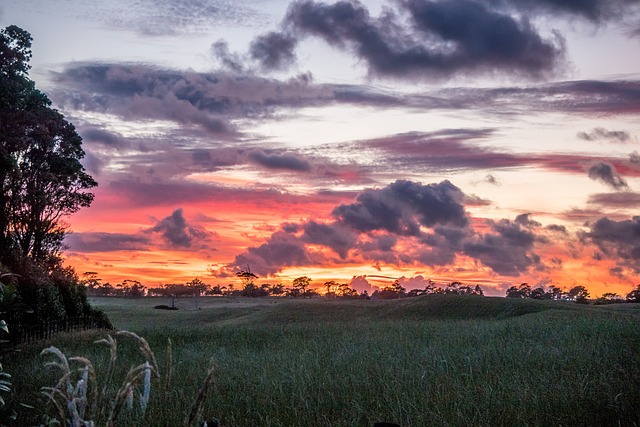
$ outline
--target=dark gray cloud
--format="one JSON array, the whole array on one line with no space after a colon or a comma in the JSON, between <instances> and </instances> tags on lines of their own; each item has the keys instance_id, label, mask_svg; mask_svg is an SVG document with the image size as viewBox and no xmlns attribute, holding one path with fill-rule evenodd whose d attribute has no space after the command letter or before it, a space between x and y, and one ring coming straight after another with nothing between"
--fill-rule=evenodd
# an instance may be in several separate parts
<instances>
[{"instance_id":1,"label":"dark gray cloud","mask_svg":"<svg viewBox=\"0 0 640 427\"><path fill-rule=\"evenodd\" d=\"M247 155L248 159L253 162L269 169L281 169L302 172L308 172L312 170L312 165L310 161L297 154L291 153L268 153L263 150L256 149L251 151Z\"/></svg>"},{"instance_id":2,"label":"dark gray cloud","mask_svg":"<svg viewBox=\"0 0 640 427\"><path fill-rule=\"evenodd\" d=\"M489 0L491 4L525 13L552 15L555 16L559 14L584 18L595 23L601 23L625 16L623 15L637 12L637 8L638 4L636 0Z\"/></svg>"},{"instance_id":3,"label":"dark gray cloud","mask_svg":"<svg viewBox=\"0 0 640 427\"><path fill-rule=\"evenodd\" d=\"M531 267L541 265L541 258L533 252L536 237L534 233L525 222L529 221L528 215L525 220L522 216L514 221L503 219L499 221L488 221L493 232L476 236L472 239L464 243L464 253L473 258L477 259L497 273L509 276L516 276L526 271Z\"/></svg>"},{"instance_id":4,"label":"dark gray cloud","mask_svg":"<svg viewBox=\"0 0 640 427\"><path fill-rule=\"evenodd\" d=\"M628 187L628 185L624 179L618 175L613 165L603 162L599 162L592 165L588 170L588 174L591 179L599 181L615 190L619 190Z\"/></svg>"},{"instance_id":5,"label":"dark gray cloud","mask_svg":"<svg viewBox=\"0 0 640 427\"><path fill-rule=\"evenodd\" d=\"M213 235L202 227L189 225L184 216L183 208L178 208L170 215L162 219L153 227L146 230L147 233L159 233L172 247L179 248L189 248L194 241L204 241L209 239Z\"/></svg>"},{"instance_id":6,"label":"dark gray cloud","mask_svg":"<svg viewBox=\"0 0 640 427\"><path fill-rule=\"evenodd\" d=\"M90 64L73 64L56 76L57 89L52 95L56 102L68 108L81 111L93 111L114 114L126 120L153 119L168 120L180 124L185 130L193 126L219 138L238 136L232 120L238 118L258 118L267 116L278 107L288 108L314 105L334 102L335 94L330 86L313 85L309 75L303 75L282 81L224 71L212 73L201 73L163 69L151 66L135 64Z\"/></svg>"},{"instance_id":7,"label":"dark gray cloud","mask_svg":"<svg viewBox=\"0 0 640 427\"><path fill-rule=\"evenodd\" d=\"M279 70L284 69L293 64L296 60L295 48L297 43L296 39L292 36L284 33L275 32L271 32L260 36L253 40L250 47L250 55L252 59L257 61L267 70Z\"/></svg>"},{"instance_id":8,"label":"dark gray cloud","mask_svg":"<svg viewBox=\"0 0 640 427\"><path fill-rule=\"evenodd\" d=\"M594 129L590 132L580 132L577 134L578 138L588 141L607 140L611 142L624 143L630 142L631 138L628 132L624 131L612 131L599 127Z\"/></svg>"},{"instance_id":9,"label":"dark gray cloud","mask_svg":"<svg viewBox=\"0 0 640 427\"><path fill-rule=\"evenodd\" d=\"M420 232L420 226L431 227L450 224L460 227L468 227L469 221L463 205L464 193L457 187L448 181L444 181L438 184L423 185L419 183L403 180L399 180L382 189L378 190L366 190L359 194L354 204L337 206L331 214L340 222L362 232L377 230L384 230L400 235L417 236Z\"/></svg>"},{"instance_id":10,"label":"dark gray cloud","mask_svg":"<svg viewBox=\"0 0 640 427\"><path fill-rule=\"evenodd\" d=\"M630 154L629 159L630 163L635 164L640 164L640 154L636 151L634 151L634 152Z\"/></svg>"},{"instance_id":11,"label":"dark gray cloud","mask_svg":"<svg viewBox=\"0 0 640 427\"><path fill-rule=\"evenodd\" d=\"M314 256L308 252L303 241L297 237L288 233L282 231L278 231L271 236L267 242L257 247L249 247L246 252L236 256L234 262L227 267L222 269L218 274L234 270L234 267L243 268L250 266L252 272L260 276L268 276L276 273L287 267L305 266L322 264L323 258L320 256Z\"/></svg>"},{"instance_id":12,"label":"dark gray cloud","mask_svg":"<svg viewBox=\"0 0 640 427\"><path fill-rule=\"evenodd\" d=\"M516 276L532 268L543 269L545 265L535 251L535 245L548 243L544 233L567 231L560 228L546 230L528 214L519 215L515 220L487 221L490 232L478 233L473 230L463 204L464 195L460 189L448 181L425 185L415 182L398 180L381 189L368 189L357 195L355 203L338 205L333 211L334 221L325 223L314 221L284 224L264 244L249 249L236 257L234 262L212 273L222 277L249 264L252 270L264 275L273 275L290 266L305 266L346 262L355 259L371 261L377 266L383 263L395 265L438 266L451 265L458 255L465 255L480 262L500 274ZM330 249L340 258L331 257L326 251L317 251L317 245ZM400 241L402 249L397 248Z\"/></svg>"},{"instance_id":13,"label":"dark gray cloud","mask_svg":"<svg viewBox=\"0 0 640 427\"><path fill-rule=\"evenodd\" d=\"M269 45L268 54L261 56L267 60L292 55L291 37L317 36L335 47L349 50L365 62L371 75L401 78L447 78L457 74L478 73L499 73L516 74L531 78L541 78L555 71L563 61L564 52L563 41L557 34L554 40L545 40L525 17L512 16L478 2L465 0L447 1L432 1L404 0L396 2L397 12L387 8L381 17L372 17L366 7L358 1L339 1L332 4L306 0L292 3L283 22L283 33L278 37L290 41L279 49L275 43ZM410 24L406 25L399 15L408 15Z\"/></svg>"},{"instance_id":14,"label":"dark gray cloud","mask_svg":"<svg viewBox=\"0 0 640 427\"><path fill-rule=\"evenodd\" d=\"M346 258L349 250L355 245L358 235L348 228L340 226L340 224L329 224L319 223L315 221L310 221L304 225L304 233L301 239L307 243L321 245L328 247L338 254L342 259Z\"/></svg>"},{"instance_id":15,"label":"dark gray cloud","mask_svg":"<svg viewBox=\"0 0 640 427\"><path fill-rule=\"evenodd\" d=\"M245 73L244 59L239 54L231 52L229 49L228 44L225 40L218 40L211 45L211 52L215 58L219 61L222 68L235 73Z\"/></svg>"},{"instance_id":16,"label":"dark gray cloud","mask_svg":"<svg viewBox=\"0 0 640 427\"><path fill-rule=\"evenodd\" d=\"M597 257L615 260L618 266L629 268L633 270L636 274L640 272L640 216L635 216L631 219L618 221L607 218L601 218L591 225L590 231L583 234L582 238L595 244L601 250Z\"/></svg>"}]
</instances>

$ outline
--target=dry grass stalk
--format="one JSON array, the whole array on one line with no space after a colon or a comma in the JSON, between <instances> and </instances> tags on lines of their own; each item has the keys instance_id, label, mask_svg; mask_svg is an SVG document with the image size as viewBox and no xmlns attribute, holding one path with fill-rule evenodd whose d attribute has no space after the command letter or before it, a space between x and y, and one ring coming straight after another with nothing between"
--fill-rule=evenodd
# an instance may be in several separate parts
<instances>
[{"instance_id":1,"label":"dry grass stalk","mask_svg":"<svg viewBox=\"0 0 640 427\"><path fill-rule=\"evenodd\" d=\"M214 367L214 363L212 359L208 372L207 376L204 381L199 391L197 398L192 406L190 414L187 422L184 427L191 427L195 425L200 419L202 410L202 406L208 394L209 388L213 381Z\"/></svg>"},{"instance_id":2,"label":"dry grass stalk","mask_svg":"<svg viewBox=\"0 0 640 427\"><path fill-rule=\"evenodd\" d=\"M123 335L131 337L135 339L138 343L138 347L141 352L146 359L146 360L150 361L152 366L155 373L156 378L160 379L160 373L157 361L156 360L154 352L151 349L148 343L145 339L130 331L123 330L116 333L119 335Z\"/></svg>"},{"instance_id":3,"label":"dry grass stalk","mask_svg":"<svg viewBox=\"0 0 640 427\"><path fill-rule=\"evenodd\" d=\"M103 339L94 341L97 344L104 344L108 346L110 351L110 358L102 390L99 395L96 404L100 411L99 416L104 417L107 406L107 394L112 378L117 358L117 342L111 335L107 334L107 337Z\"/></svg>"},{"instance_id":4,"label":"dry grass stalk","mask_svg":"<svg viewBox=\"0 0 640 427\"><path fill-rule=\"evenodd\" d=\"M166 358L165 373L165 379L163 391L163 398L166 398L166 394L168 390L170 390L172 378L173 370L173 361L172 346L172 342L170 338L168 338Z\"/></svg>"}]
</instances>

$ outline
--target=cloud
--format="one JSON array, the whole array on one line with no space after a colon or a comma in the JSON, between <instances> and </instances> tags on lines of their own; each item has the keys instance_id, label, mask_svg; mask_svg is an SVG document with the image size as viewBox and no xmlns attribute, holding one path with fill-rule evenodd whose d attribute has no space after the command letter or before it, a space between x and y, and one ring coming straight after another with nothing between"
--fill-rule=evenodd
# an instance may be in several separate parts
<instances>
[{"instance_id":1,"label":"cloud","mask_svg":"<svg viewBox=\"0 0 640 427\"><path fill-rule=\"evenodd\" d=\"M286 267L296 267L314 265L321 265L324 258L321 256L313 256L306 248L303 241L293 235L282 231L278 231L271 236L265 243L257 247L250 247L243 253L236 256L233 263L217 272L211 272L219 275L227 271L250 266L252 272L260 276L268 276L273 275Z\"/></svg>"},{"instance_id":2,"label":"cloud","mask_svg":"<svg viewBox=\"0 0 640 427\"><path fill-rule=\"evenodd\" d=\"M265 70L278 70L285 69L291 65L296 61L296 55L294 50L297 43L296 39L290 35L277 32L272 32L259 36L252 41L250 48L250 55L252 59L258 61Z\"/></svg>"},{"instance_id":3,"label":"cloud","mask_svg":"<svg viewBox=\"0 0 640 427\"><path fill-rule=\"evenodd\" d=\"M580 0L576 1L558 0L490 0L494 4L502 7L515 9L523 13L534 13L555 16L559 13L584 18L595 23L602 23L622 17L625 13L633 15L637 10L637 2L634 0Z\"/></svg>"},{"instance_id":4,"label":"cloud","mask_svg":"<svg viewBox=\"0 0 640 427\"><path fill-rule=\"evenodd\" d=\"M519 216L515 221L504 219L497 221L486 220L493 232L477 236L464 244L464 253L473 258L477 259L497 273L507 276L516 276L527 271L530 267L541 265L541 257L533 252L536 237L534 233L529 227L538 223L531 224L527 213L526 217Z\"/></svg>"},{"instance_id":5,"label":"cloud","mask_svg":"<svg viewBox=\"0 0 640 427\"><path fill-rule=\"evenodd\" d=\"M543 228L527 214L520 215L514 220L487 220L490 231L485 233L474 231L463 205L464 193L449 181L424 185L418 182L398 180L383 188L363 190L356 198L355 203L338 205L332 212L333 220L325 222L311 221L284 224L260 246L250 248L235 257L234 262L212 272L219 277L249 264L252 270L262 275L274 275L288 267L371 261L379 267L381 262L392 265L439 266L452 265L460 254L475 259L499 274L517 276L532 268L543 269L544 265L540 256L535 253L536 244L548 244L545 233L563 231Z\"/></svg>"},{"instance_id":6,"label":"cloud","mask_svg":"<svg viewBox=\"0 0 640 427\"><path fill-rule=\"evenodd\" d=\"M640 216L635 216L631 219L618 221L607 218L601 218L591 225L590 231L582 234L582 238L595 244L600 249L599 257L611 259L615 260L618 266L629 268L633 270L636 274L640 272Z\"/></svg>"},{"instance_id":7,"label":"cloud","mask_svg":"<svg viewBox=\"0 0 640 427\"><path fill-rule=\"evenodd\" d=\"M451 224L460 227L465 227L470 223L462 203L464 195L460 189L448 181L444 181L438 184L423 185L419 183L403 180L399 180L380 190L366 190L359 194L354 204L339 206L333 210L332 215L337 218L339 222L362 232L377 230L383 230L402 235L419 235L421 226L428 227Z\"/></svg>"},{"instance_id":8,"label":"cloud","mask_svg":"<svg viewBox=\"0 0 640 427\"><path fill-rule=\"evenodd\" d=\"M179 1L167 0L140 0L135 2L127 2L127 7L111 7L103 2L97 5L98 10L107 9L103 19L111 26L128 30L132 30L146 36L160 36L186 34L205 32L208 28L223 25L246 26L256 22L261 23L267 20L258 11L239 2L231 2L223 0L183 0ZM92 19L97 15L93 10ZM113 5L120 5L116 1Z\"/></svg>"},{"instance_id":9,"label":"cloud","mask_svg":"<svg viewBox=\"0 0 640 427\"><path fill-rule=\"evenodd\" d=\"M325 224L314 221L310 221L304 225L304 234L301 239L307 243L322 245L331 249L339 255L343 259L347 258L348 251L355 245L358 235L348 228L344 227L339 224Z\"/></svg>"},{"instance_id":10,"label":"cloud","mask_svg":"<svg viewBox=\"0 0 640 427\"><path fill-rule=\"evenodd\" d=\"M370 294L372 290L372 286L366 278L368 276L353 276L349 283L350 287L361 293L365 291Z\"/></svg>"},{"instance_id":11,"label":"cloud","mask_svg":"<svg viewBox=\"0 0 640 427\"><path fill-rule=\"evenodd\" d=\"M608 140L612 142L622 143L626 143L631 141L630 135L624 131L610 131L606 129L602 128L595 128L590 132L580 132L577 134L578 138L588 141L604 140Z\"/></svg>"},{"instance_id":12,"label":"cloud","mask_svg":"<svg viewBox=\"0 0 640 427\"><path fill-rule=\"evenodd\" d=\"M148 249L152 243L150 237L140 234L107 233L105 232L74 232L69 234L65 238L65 243L71 251L83 253L123 251L138 251Z\"/></svg>"},{"instance_id":13,"label":"cloud","mask_svg":"<svg viewBox=\"0 0 640 427\"><path fill-rule=\"evenodd\" d=\"M640 207L640 193L625 191L625 192L593 194L589 196L588 203L603 206L617 208L629 208Z\"/></svg>"},{"instance_id":14,"label":"cloud","mask_svg":"<svg viewBox=\"0 0 640 427\"><path fill-rule=\"evenodd\" d=\"M310 36L319 37L334 47L350 51L366 63L370 74L381 77L440 79L459 74L482 73L516 74L530 78L541 78L554 72L564 60L564 41L557 33L554 40L545 40L525 17L516 17L474 1L431 1L403 0L395 3L397 11L387 7L379 18L372 17L366 7L358 1L341 1L331 4L305 0L292 3L283 22L283 33L270 33L255 40L254 46L266 45L265 54L254 56L267 67L270 62L280 67L284 63L277 58L292 58L293 35L299 38ZM269 39L287 40L287 43L263 43ZM401 17L407 17L409 22L405 22Z\"/></svg>"},{"instance_id":15,"label":"cloud","mask_svg":"<svg viewBox=\"0 0 640 427\"><path fill-rule=\"evenodd\" d=\"M285 153L281 154L275 153L267 153L263 150L257 149L248 153L247 157L251 161L256 163L269 169L281 169L302 172L309 172L312 168L312 164L306 159L299 155L291 153Z\"/></svg>"},{"instance_id":16,"label":"cloud","mask_svg":"<svg viewBox=\"0 0 640 427\"><path fill-rule=\"evenodd\" d=\"M178 208L170 215L162 219L153 227L146 230L147 233L158 233L169 243L171 247L180 248L189 248L195 240L201 241L207 240L213 235L201 226L192 226L188 225L182 208Z\"/></svg>"},{"instance_id":17,"label":"cloud","mask_svg":"<svg viewBox=\"0 0 640 427\"><path fill-rule=\"evenodd\" d=\"M134 64L109 64L87 63L83 64L72 64L56 76L57 90L51 95L57 103L75 110L113 114L125 120L153 119L170 121L181 125L184 132L194 127L216 137L234 138L238 136L236 127L232 122L236 118L255 119L268 116L276 108L310 106L334 101L334 92L330 86L313 85L308 74L282 81L226 71L219 71L212 73L202 73L164 69L148 65ZM233 58L228 58L227 66L233 68Z\"/></svg>"},{"instance_id":18,"label":"cloud","mask_svg":"<svg viewBox=\"0 0 640 427\"><path fill-rule=\"evenodd\" d=\"M628 187L628 185L624 179L618 175L614 167L610 164L603 162L599 162L592 165L588 170L588 174L591 179L599 181L615 190L619 190Z\"/></svg>"},{"instance_id":19,"label":"cloud","mask_svg":"<svg viewBox=\"0 0 640 427\"><path fill-rule=\"evenodd\" d=\"M243 64L244 60L239 54L233 53L229 50L228 43L224 40L218 40L211 45L211 51L214 56L220 63L224 69L234 73L245 73L245 68Z\"/></svg>"},{"instance_id":20,"label":"cloud","mask_svg":"<svg viewBox=\"0 0 640 427\"><path fill-rule=\"evenodd\" d=\"M492 174L487 174L484 179L483 181L487 183L492 185L499 186L501 185L497 178Z\"/></svg>"}]
</instances>

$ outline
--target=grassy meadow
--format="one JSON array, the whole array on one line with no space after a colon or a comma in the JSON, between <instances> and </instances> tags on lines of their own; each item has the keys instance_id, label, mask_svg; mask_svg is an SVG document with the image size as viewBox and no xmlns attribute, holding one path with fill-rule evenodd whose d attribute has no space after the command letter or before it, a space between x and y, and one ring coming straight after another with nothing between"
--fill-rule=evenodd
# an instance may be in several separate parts
<instances>
[{"instance_id":1,"label":"grassy meadow","mask_svg":"<svg viewBox=\"0 0 640 427\"><path fill-rule=\"evenodd\" d=\"M586 306L572 303L453 295L432 295L391 301L365 301L200 298L198 310L194 299L177 299L178 311L153 310L153 306L168 301L154 298L132 299L94 298L91 303L105 311L117 329L128 330L146 338L157 359L161 380L152 380L149 406L144 417L135 404L133 411L123 411L115 425L184 426L213 359L213 380L202 404L201 420L217 420L222 426L369 426L378 421L394 422L404 426L507 426L640 425L640 304ZM69 356L85 356L93 362L100 383L110 360L108 347L93 342L106 336L106 331L62 334L51 340L22 347L19 355L5 359L4 368L12 374L16 398L37 408L20 410L20 424L33 425L41 421L43 412L56 413L39 392L41 386L54 386L60 375L55 369L43 366L52 357L39 355L42 349L54 345ZM112 333L119 346L112 395L130 367L145 362L134 339ZM170 357L166 346L170 337L172 350Z\"/></svg>"}]
</instances>

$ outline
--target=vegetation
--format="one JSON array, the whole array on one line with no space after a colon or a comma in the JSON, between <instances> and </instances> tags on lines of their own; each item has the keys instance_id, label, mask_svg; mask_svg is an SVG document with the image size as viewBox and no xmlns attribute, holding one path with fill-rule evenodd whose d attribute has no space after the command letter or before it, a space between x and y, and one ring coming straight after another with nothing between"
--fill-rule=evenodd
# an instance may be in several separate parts
<instances>
[{"instance_id":1,"label":"vegetation","mask_svg":"<svg viewBox=\"0 0 640 427\"><path fill-rule=\"evenodd\" d=\"M108 313L118 328L134 331L148 342L162 373L172 366L171 384L165 396L153 375L148 406L143 416L137 402L132 411L121 411L116 425L185 425L213 358L215 367L206 399L201 400L201 420L211 420L227 426L358 425L369 426L378 421L396 422L403 426L448 425L637 425L640 421L640 329L640 306L633 304L598 306L514 298L496 298L445 294L390 300L368 300L204 298L200 310L192 310L186 300L177 300L183 310L168 312L153 310L153 299L98 298L93 302ZM55 386L60 374L42 366L51 358L38 356L43 347L55 346L67 355L81 355L92 361L98 378L104 378L110 359L103 345L92 344L105 334L84 332L58 336L55 340L23 348L21 360L8 363L15 374L14 388L22 401L44 409L40 386ZM113 379L126 378L129 367L143 364L138 341L125 339L118 342L118 364ZM22 409L19 417L30 425L41 421L42 411ZM116 396L121 384L114 379L108 396ZM173 346L170 354L164 351L169 337ZM47 411L55 417L55 407L49 404Z\"/></svg>"},{"instance_id":2,"label":"vegetation","mask_svg":"<svg viewBox=\"0 0 640 427\"><path fill-rule=\"evenodd\" d=\"M88 191L98 184L86 173L80 161L84 155L80 137L73 126L56 110L52 108L50 99L35 87L35 83L28 77L32 38L28 32L14 25L0 30L0 276L3 280L0 284L0 332L3 340L10 336L13 327L74 316L94 315L104 317L87 303L85 288L78 280L73 269L63 266L60 255L67 228L63 218L92 203L93 194ZM13 411L0 396L0 425L13 418ZM0 392L10 392L9 374L0 366Z\"/></svg>"}]
</instances>

